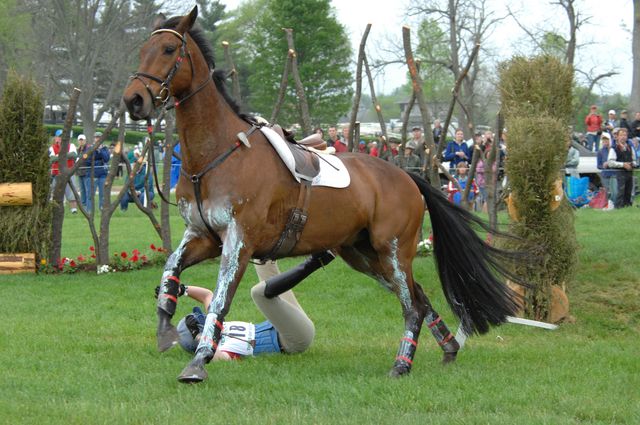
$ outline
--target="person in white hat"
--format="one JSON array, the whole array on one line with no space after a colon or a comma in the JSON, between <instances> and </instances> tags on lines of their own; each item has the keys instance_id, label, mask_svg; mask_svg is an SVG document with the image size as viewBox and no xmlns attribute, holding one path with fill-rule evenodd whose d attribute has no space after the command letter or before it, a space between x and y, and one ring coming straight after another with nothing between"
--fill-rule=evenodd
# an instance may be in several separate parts
<instances>
[{"instance_id":1,"label":"person in white hat","mask_svg":"<svg viewBox=\"0 0 640 425\"><path fill-rule=\"evenodd\" d=\"M616 118L616 111L612 109L608 111L608 116L606 121L604 125L606 131L612 134L614 129L618 127L618 121Z\"/></svg>"}]
</instances>

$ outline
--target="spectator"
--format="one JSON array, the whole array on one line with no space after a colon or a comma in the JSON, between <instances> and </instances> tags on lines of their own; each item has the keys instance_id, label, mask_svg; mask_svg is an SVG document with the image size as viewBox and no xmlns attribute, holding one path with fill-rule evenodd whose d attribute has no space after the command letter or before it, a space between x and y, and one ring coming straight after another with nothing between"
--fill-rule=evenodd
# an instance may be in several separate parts
<instances>
[{"instance_id":1,"label":"spectator","mask_svg":"<svg viewBox=\"0 0 640 425\"><path fill-rule=\"evenodd\" d=\"M58 129L55 133L52 145L49 148L49 159L51 166L51 181L50 190L52 194L59 174L59 165L58 158L60 153L62 130ZM77 214L77 203L70 185L73 184L73 177L72 175L65 188L65 198L69 204L71 214ZM77 155L77 151L76 146L72 143L70 141L67 154L67 168L70 168L74 166Z\"/></svg>"},{"instance_id":2,"label":"spectator","mask_svg":"<svg viewBox=\"0 0 640 425\"><path fill-rule=\"evenodd\" d=\"M436 119L434 122L434 125L432 130L434 142L436 147L438 146L440 139L441 135L443 134L443 130L440 119Z\"/></svg>"},{"instance_id":3,"label":"spectator","mask_svg":"<svg viewBox=\"0 0 640 425\"><path fill-rule=\"evenodd\" d=\"M635 164L635 168L640 168L640 137L634 137L630 139L630 145L632 149L635 156L636 163ZM634 173L632 181L633 182L632 187L632 202L633 198L637 192L638 186L638 177L637 173Z\"/></svg>"},{"instance_id":4,"label":"spectator","mask_svg":"<svg viewBox=\"0 0 640 425\"><path fill-rule=\"evenodd\" d=\"M476 197L475 210L478 211L486 212L486 196L485 165L485 161L487 153L487 147L491 142L492 133L488 131L479 139L474 146L472 154L472 160L475 155L479 155L476 164L475 176L474 180L478 188L478 196ZM486 135L488 132L488 141Z\"/></svg>"},{"instance_id":5,"label":"spectator","mask_svg":"<svg viewBox=\"0 0 640 425\"><path fill-rule=\"evenodd\" d=\"M334 126L330 126L328 129L329 138L326 140L328 148L334 146L335 142L339 140L337 132L337 128Z\"/></svg>"},{"instance_id":6,"label":"spectator","mask_svg":"<svg viewBox=\"0 0 640 425\"><path fill-rule=\"evenodd\" d=\"M589 114L585 118L587 144L587 148L591 151L599 151L599 136L602 130L603 121L601 115L597 111L597 105L591 105Z\"/></svg>"},{"instance_id":7,"label":"spectator","mask_svg":"<svg viewBox=\"0 0 640 425\"><path fill-rule=\"evenodd\" d=\"M348 142L350 139L349 131L350 127L349 125L345 125L342 129L341 141L346 145L348 145Z\"/></svg>"},{"instance_id":8,"label":"spectator","mask_svg":"<svg viewBox=\"0 0 640 425\"><path fill-rule=\"evenodd\" d=\"M580 156L579 152L569 141L569 146L565 163L565 174L570 175L575 178L579 178L579 174L577 168L579 164Z\"/></svg>"},{"instance_id":9,"label":"spectator","mask_svg":"<svg viewBox=\"0 0 640 425\"><path fill-rule=\"evenodd\" d=\"M425 143L421 127L417 126L412 128L412 141L415 148L413 153L419 157L421 161L424 159L425 147Z\"/></svg>"},{"instance_id":10,"label":"spectator","mask_svg":"<svg viewBox=\"0 0 640 425\"><path fill-rule=\"evenodd\" d=\"M616 140L615 148L611 149L608 161L608 167L616 170L617 194L615 201L615 208L621 208L632 205L632 183L633 169L637 164L634 152L628 142L628 133L626 128L618 128L615 134Z\"/></svg>"},{"instance_id":11,"label":"spectator","mask_svg":"<svg viewBox=\"0 0 640 425\"><path fill-rule=\"evenodd\" d=\"M132 170L136 163L140 163L141 165L134 178L134 191L140 202L144 205L148 201L153 209L157 206L152 202L155 196L153 186L152 176L151 173L147 173L147 163L142 156L139 147L135 147L133 151L133 161L130 161ZM120 209L123 211L127 211L129 203L136 202L132 196L129 188L122 198L120 204ZM125 178L125 184L128 185L129 177ZM148 190L148 197L145 196Z\"/></svg>"},{"instance_id":12,"label":"spectator","mask_svg":"<svg viewBox=\"0 0 640 425\"><path fill-rule=\"evenodd\" d=\"M619 122L618 127L627 129L627 133L630 138L632 137L631 126L628 121L627 112L626 110L622 110L620 114L620 118Z\"/></svg>"},{"instance_id":13,"label":"spectator","mask_svg":"<svg viewBox=\"0 0 640 425\"><path fill-rule=\"evenodd\" d=\"M400 143L398 139L392 136L389 140L389 148L387 151L386 146L383 151L382 158L385 160L390 162L395 163L395 158L399 153L399 152L398 148Z\"/></svg>"},{"instance_id":14,"label":"spectator","mask_svg":"<svg viewBox=\"0 0 640 425\"><path fill-rule=\"evenodd\" d=\"M414 140L409 140L411 141L406 142L403 156L397 155L394 159L394 164L399 167L407 171L416 173L420 173L421 169L422 161L416 153L416 144Z\"/></svg>"},{"instance_id":15,"label":"spectator","mask_svg":"<svg viewBox=\"0 0 640 425\"><path fill-rule=\"evenodd\" d=\"M640 137L640 112L636 112L635 115L635 119L631 124L631 129L632 133L629 135L635 138L636 137Z\"/></svg>"},{"instance_id":16,"label":"spectator","mask_svg":"<svg viewBox=\"0 0 640 425\"><path fill-rule=\"evenodd\" d=\"M618 127L618 123L616 117L616 111L612 109L608 111L608 117L604 124L604 130L608 131L611 134L613 134L615 129Z\"/></svg>"},{"instance_id":17,"label":"spectator","mask_svg":"<svg viewBox=\"0 0 640 425\"><path fill-rule=\"evenodd\" d=\"M372 141L370 144L370 146L369 155L372 156L377 157L378 155L378 149L377 145L378 145L376 141Z\"/></svg>"},{"instance_id":18,"label":"spectator","mask_svg":"<svg viewBox=\"0 0 640 425\"><path fill-rule=\"evenodd\" d=\"M314 129L314 133L318 134L322 140L324 137L324 132L322 128L318 127Z\"/></svg>"},{"instance_id":19,"label":"spectator","mask_svg":"<svg viewBox=\"0 0 640 425\"><path fill-rule=\"evenodd\" d=\"M367 146L365 141L361 139L358 145L357 152L360 153L368 154Z\"/></svg>"},{"instance_id":20,"label":"spectator","mask_svg":"<svg viewBox=\"0 0 640 425\"><path fill-rule=\"evenodd\" d=\"M180 142L178 141L174 146L171 161L170 187L170 188L174 188L178 181L180 176L181 162L181 151Z\"/></svg>"},{"instance_id":21,"label":"spectator","mask_svg":"<svg viewBox=\"0 0 640 425\"><path fill-rule=\"evenodd\" d=\"M86 153L89 147L86 142L86 137L84 134L80 134L77 139L78 143L78 158L77 160L80 164L78 168L76 173L78 177L81 197L81 204L87 211L87 195L90 188L90 175L88 167L85 164L86 157Z\"/></svg>"},{"instance_id":22,"label":"spectator","mask_svg":"<svg viewBox=\"0 0 640 425\"><path fill-rule=\"evenodd\" d=\"M597 154L597 168L601 170L600 175L601 182L607 193L607 197L612 205L616 198L617 194L617 184L615 180L615 172L608 167L608 163L611 147L611 135L607 132L603 132L600 137L601 147Z\"/></svg>"},{"instance_id":23,"label":"spectator","mask_svg":"<svg viewBox=\"0 0 640 425\"><path fill-rule=\"evenodd\" d=\"M464 133L462 129L457 129L455 135L455 140L451 141L447 144L446 149L444 153L444 160L450 162L450 168L451 172L457 168L457 164L461 162L465 162L469 161L471 156L468 145L464 142Z\"/></svg>"},{"instance_id":24,"label":"spectator","mask_svg":"<svg viewBox=\"0 0 640 425\"><path fill-rule=\"evenodd\" d=\"M87 211L93 211L93 204L96 188L97 188L99 196L99 208L101 211L104 201L104 186L107 174L108 174L108 164L110 160L110 155L108 147L103 144L96 149L91 157L83 160L89 176L89 184L87 192ZM98 143L102 137L102 132L97 132L94 137L94 143ZM87 146L89 150L93 144Z\"/></svg>"},{"instance_id":25,"label":"spectator","mask_svg":"<svg viewBox=\"0 0 640 425\"><path fill-rule=\"evenodd\" d=\"M467 162L461 161L456 164L456 171L453 177L456 179L463 193L468 183L468 172L469 168ZM462 198L462 194L454 183L450 181L448 185L449 200L455 204L460 205ZM477 194L478 190L477 185L472 180L469 192L468 201L472 202Z\"/></svg>"}]
</instances>

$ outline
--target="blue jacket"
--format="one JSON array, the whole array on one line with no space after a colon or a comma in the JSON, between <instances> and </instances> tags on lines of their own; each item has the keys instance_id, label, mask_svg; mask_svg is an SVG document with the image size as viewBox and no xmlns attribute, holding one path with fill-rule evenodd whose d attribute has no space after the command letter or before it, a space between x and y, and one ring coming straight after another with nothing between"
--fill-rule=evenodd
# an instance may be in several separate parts
<instances>
[{"instance_id":1,"label":"blue jacket","mask_svg":"<svg viewBox=\"0 0 640 425\"><path fill-rule=\"evenodd\" d=\"M463 161L467 162L471 162L471 153L468 146L464 140L460 145L454 141L450 141L447 145L444 154L444 161L451 161L450 168L454 168L458 163ZM458 152L464 152L467 158L462 158L455 154Z\"/></svg>"},{"instance_id":2,"label":"blue jacket","mask_svg":"<svg viewBox=\"0 0 640 425\"><path fill-rule=\"evenodd\" d=\"M614 175L614 171L604 167L604 165L608 160L609 153L609 149L602 147L597 153L597 168L601 170L601 176L606 178L607 177L611 177Z\"/></svg>"},{"instance_id":3,"label":"blue jacket","mask_svg":"<svg viewBox=\"0 0 640 425\"><path fill-rule=\"evenodd\" d=\"M110 154L109 149L105 146L101 146L94 152L91 158L87 158L81 166L85 167L86 172L85 176L90 176L92 163L93 161L94 171L94 178L103 177L108 174L108 164L110 160Z\"/></svg>"}]
</instances>

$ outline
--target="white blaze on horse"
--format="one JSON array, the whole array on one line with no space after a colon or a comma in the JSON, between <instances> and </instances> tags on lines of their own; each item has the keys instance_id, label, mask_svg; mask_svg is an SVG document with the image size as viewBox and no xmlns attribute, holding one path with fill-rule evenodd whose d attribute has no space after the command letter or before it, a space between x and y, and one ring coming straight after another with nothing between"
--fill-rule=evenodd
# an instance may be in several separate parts
<instances>
[{"instance_id":1,"label":"white blaze on horse","mask_svg":"<svg viewBox=\"0 0 640 425\"><path fill-rule=\"evenodd\" d=\"M351 175L348 187L340 189L297 182L251 116L239 114L237 106L224 90L224 72L215 71L212 49L195 23L197 7L187 16L171 18L157 27L140 50L140 65L122 96L133 119L150 119L158 107L166 107L170 96L174 97L182 154L182 173L175 192L181 212L187 226L182 241L165 265L157 305L159 350L169 349L177 339L171 320L176 308L179 277L183 269L209 258L221 257L219 275L201 339L194 358L177 378L183 382L199 382L207 377L205 366L213 357L221 334L221 327L242 276L250 260L335 252L354 269L367 275L395 293L401 304L405 328L390 375L399 376L410 372L423 321L427 324L444 353L444 363L455 360L459 345L414 278L412 267L426 202L433 228L436 264L446 299L468 334L488 332L489 326L503 323L518 309L514 295L498 278L510 274L503 265L512 255L488 245L475 233L474 227L486 225L472 214L448 202L441 192L416 175L412 175L380 159L356 153L343 153L338 156Z\"/></svg>"}]
</instances>

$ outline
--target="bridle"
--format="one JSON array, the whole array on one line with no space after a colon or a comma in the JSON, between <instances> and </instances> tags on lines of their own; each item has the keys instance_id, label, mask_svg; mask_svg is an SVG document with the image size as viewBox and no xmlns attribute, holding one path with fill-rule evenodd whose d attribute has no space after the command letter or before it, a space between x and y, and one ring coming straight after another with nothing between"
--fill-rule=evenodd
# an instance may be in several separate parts
<instances>
[{"instance_id":1,"label":"bridle","mask_svg":"<svg viewBox=\"0 0 640 425\"><path fill-rule=\"evenodd\" d=\"M167 104L171 96L170 91L170 83L177 73L181 65L187 57L191 65L191 76L193 81L194 73L193 63L190 53L186 50L187 41L186 37L173 29L162 28L152 32L151 37L157 34L164 33L169 33L174 35L181 40L181 44L178 56L175 63L164 79L148 73L137 71L130 76L130 80L138 80L143 84L151 98L156 109L161 106L168 110L178 106L203 89L211 81L214 70L211 71L205 81L198 86L195 90L185 96L181 99L177 100L172 104ZM160 90L155 96L150 85L142 77L154 81L160 84Z\"/></svg>"},{"instance_id":2,"label":"bridle","mask_svg":"<svg viewBox=\"0 0 640 425\"><path fill-rule=\"evenodd\" d=\"M175 63L165 79L143 72L138 71L131 75L130 80L138 80L144 85L152 100L155 108L163 106L166 111L178 106L202 90L213 78L214 69L211 70L206 80L193 91L172 104L167 104L170 97L170 83L177 73L181 65L187 57L191 65L192 82L194 77L194 68L190 53L186 49L187 40L185 36L174 30L162 28L152 32L151 37L164 32L173 34L181 40L180 51ZM215 232L204 217L201 190L201 180L204 175L221 164L236 150L242 146L251 147L248 137L262 126L262 124L253 124L247 132L241 132L237 134L238 139L230 148L207 165L203 170L196 174L190 176L181 166L181 173L193 183L196 202L201 219L212 236L217 237ZM158 181L155 159L155 155L152 155L152 167L156 188L163 201L171 205L177 205L164 197ZM160 83L160 90L157 95L154 95L150 85L144 81L141 77ZM150 117L147 117L147 129L149 140L153 142L153 128Z\"/></svg>"}]
</instances>

